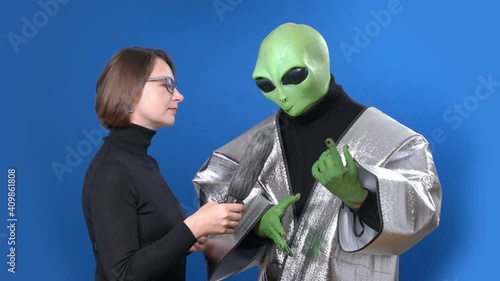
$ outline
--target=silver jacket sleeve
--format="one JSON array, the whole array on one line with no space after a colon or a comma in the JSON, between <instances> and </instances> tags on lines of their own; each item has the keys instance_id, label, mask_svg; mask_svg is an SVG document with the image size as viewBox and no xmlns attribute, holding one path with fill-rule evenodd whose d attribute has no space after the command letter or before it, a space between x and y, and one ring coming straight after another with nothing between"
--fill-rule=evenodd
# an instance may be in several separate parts
<instances>
[{"instance_id":1,"label":"silver jacket sleeve","mask_svg":"<svg viewBox=\"0 0 500 281\"><path fill-rule=\"evenodd\" d=\"M360 222L358 217L354 216L350 209L344 205L341 209L339 215L339 240L341 248L347 252L359 251L360 253L386 255L401 255L438 226L439 222L441 206L441 187L428 143L423 136L417 134L377 111L373 109L363 116L367 121L357 123L363 126L370 126L370 130L359 128L349 131L347 138L354 141L349 142L350 150L354 152L353 158L357 161L361 180L364 187L378 194L379 215L381 219L381 231L377 232ZM358 150L365 153L355 155ZM378 157L377 154L388 155L384 157ZM363 135L369 131L371 136ZM376 119L383 118L384 123ZM398 128L392 132L390 128ZM360 234L364 226L364 234ZM388 126L393 122L395 126ZM365 141L367 137L372 141ZM377 150L371 148L366 146L371 146Z\"/></svg>"}]
</instances>

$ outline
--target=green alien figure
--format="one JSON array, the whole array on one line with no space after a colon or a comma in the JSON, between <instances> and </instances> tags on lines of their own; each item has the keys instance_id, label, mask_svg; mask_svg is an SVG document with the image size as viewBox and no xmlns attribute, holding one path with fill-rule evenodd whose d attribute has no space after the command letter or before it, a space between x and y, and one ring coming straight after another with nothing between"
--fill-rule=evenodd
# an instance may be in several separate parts
<instances>
[{"instance_id":1,"label":"green alien figure","mask_svg":"<svg viewBox=\"0 0 500 281\"><path fill-rule=\"evenodd\" d=\"M320 33L309 26L285 22L274 30L262 41L252 77L265 97L279 106L280 110L215 151L195 175L193 182L200 197L200 204L215 200L224 192L242 157L243 152L254 135L267 130L274 138L272 150L251 192L245 200L246 211L234 234L210 237L205 254L210 280L221 280L256 265L260 267L259 280L364 280L398 280L399 256L421 240L438 226L441 208L441 187L429 146L425 138L372 106L365 106L351 99L331 74L328 46Z\"/></svg>"}]
</instances>

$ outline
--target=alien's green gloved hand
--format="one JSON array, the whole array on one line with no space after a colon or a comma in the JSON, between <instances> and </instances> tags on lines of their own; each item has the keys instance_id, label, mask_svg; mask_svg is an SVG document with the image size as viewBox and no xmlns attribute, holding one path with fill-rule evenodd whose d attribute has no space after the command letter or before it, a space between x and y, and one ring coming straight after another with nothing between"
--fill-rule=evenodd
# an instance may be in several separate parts
<instances>
[{"instance_id":1,"label":"alien's green gloved hand","mask_svg":"<svg viewBox=\"0 0 500 281\"><path fill-rule=\"evenodd\" d=\"M288 196L276 205L269 208L259 221L256 228L256 232L259 237L267 237L272 240L281 251L286 255L293 255L291 250L286 243L285 238L284 240L285 234L283 227L281 223L281 219L290 205L295 202L300 198L300 194Z\"/></svg>"},{"instance_id":2,"label":"alien's green gloved hand","mask_svg":"<svg viewBox=\"0 0 500 281\"><path fill-rule=\"evenodd\" d=\"M346 165L344 166L340 155L337 150L335 142L330 138L325 141L327 149L314 164L312 168L313 177L329 190L333 194L354 210L357 210L365 200L367 195L367 191L361 184L359 180L358 171L357 167L346 144L343 149Z\"/></svg>"}]
</instances>

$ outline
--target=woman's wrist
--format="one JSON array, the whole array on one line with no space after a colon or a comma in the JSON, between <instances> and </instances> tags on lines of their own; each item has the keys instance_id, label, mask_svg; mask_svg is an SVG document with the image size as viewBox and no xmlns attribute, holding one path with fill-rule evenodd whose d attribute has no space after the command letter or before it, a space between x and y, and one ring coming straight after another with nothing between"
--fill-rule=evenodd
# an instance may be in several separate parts
<instances>
[{"instance_id":1,"label":"woman's wrist","mask_svg":"<svg viewBox=\"0 0 500 281\"><path fill-rule=\"evenodd\" d=\"M196 219L191 216L184 220L184 222L193 234L197 240L199 238L204 235L203 234L199 229L198 225L197 227Z\"/></svg>"}]
</instances>

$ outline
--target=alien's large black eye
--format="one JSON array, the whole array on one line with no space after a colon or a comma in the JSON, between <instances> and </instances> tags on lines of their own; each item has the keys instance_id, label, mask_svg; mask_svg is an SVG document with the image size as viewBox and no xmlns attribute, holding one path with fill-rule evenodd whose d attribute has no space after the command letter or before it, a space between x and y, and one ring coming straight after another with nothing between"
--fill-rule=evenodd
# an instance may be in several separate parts
<instances>
[{"instance_id":1,"label":"alien's large black eye","mask_svg":"<svg viewBox=\"0 0 500 281\"><path fill-rule=\"evenodd\" d=\"M302 67L295 67L291 69L283 76L282 80L282 84L285 85L295 85L299 84L304 81L307 77L308 75L308 71L306 68Z\"/></svg>"},{"instance_id":2,"label":"alien's large black eye","mask_svg":"<svg viewBox=\"0 0 500 281\"><path fill-rule=\"evenodd\" d=\"M255 79L256 84L264 93L268 93L274 90L276 87L272 81L266 78L260 77L259 77Z\"/></svg>"}]
</instances>

